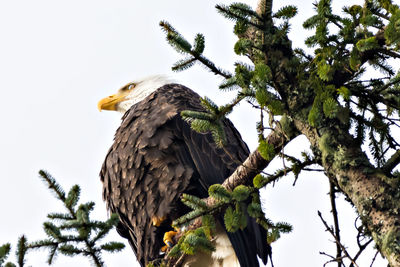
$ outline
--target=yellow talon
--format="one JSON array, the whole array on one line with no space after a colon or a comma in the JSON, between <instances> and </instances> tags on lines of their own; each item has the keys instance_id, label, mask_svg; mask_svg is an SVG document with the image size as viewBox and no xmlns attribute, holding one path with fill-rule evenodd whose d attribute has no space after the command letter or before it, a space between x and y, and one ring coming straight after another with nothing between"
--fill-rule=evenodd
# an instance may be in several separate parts
<instances>
[{"instance_id":1,"label":"yellow talon","mask_svg":"<svg viewBox=\"0 0 400 267\"><path fill-rule=\"evenodd\" d=\"M161 250L162 252L166 252L168 248L168 246L166 245L162 247L161 246Z\"/></svg>"},{"instance_id":2,"label":"yellow talon","mask_svg":"<svg viewBox=\"0 0 400 267\"><path fill-rule=\"evenodd\" d=\"M153 218L152 216L152 222L153 226L159 227L161 224L166 218L165 216L161 217L154 216Z\"/></svg>"},{"instance_id":3,"label":"yellow talon","mask_svg":"<svg viewBox=\"0 0 400 267\"><path fill-rule=\"evenodd\" d=\"M172 247L174 243L172 239L178 232L173 231L169 231L164 234L163 240L167 247Z\"/></svg>"}]
</instances>

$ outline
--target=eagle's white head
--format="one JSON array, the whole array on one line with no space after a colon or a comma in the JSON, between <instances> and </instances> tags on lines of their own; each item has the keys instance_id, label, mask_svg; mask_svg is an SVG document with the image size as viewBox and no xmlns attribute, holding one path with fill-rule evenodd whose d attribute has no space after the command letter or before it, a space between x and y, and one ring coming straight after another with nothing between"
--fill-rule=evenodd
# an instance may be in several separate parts
<instances>
[{"instance_id":1,"label":"eagle's white head","mask_svg":"<svg viewBox=\"0 0 400 267\"><path fill-rule=\"evenodd\" d=\"M124 113L133 105L141 101L162 86L168 84L175 82L171 79L162 75L153 75L155 76L150 76L137 81L130 82L118 90L116 94L104 98L98 102L98 108L101 112L101 110L110 110L119 112Z\"/></svg>"}]
</instances>

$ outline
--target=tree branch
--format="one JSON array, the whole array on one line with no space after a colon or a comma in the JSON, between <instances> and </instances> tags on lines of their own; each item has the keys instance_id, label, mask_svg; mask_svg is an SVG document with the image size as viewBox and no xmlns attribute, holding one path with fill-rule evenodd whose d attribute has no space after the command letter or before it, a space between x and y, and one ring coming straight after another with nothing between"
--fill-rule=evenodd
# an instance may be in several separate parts
<instances>
[{"instance_id":1,"label":"tree branch","mask_svg":"<svg viewBox=\"0 0 400 267\"><path fill-rule=\"evenodd\" d=\"M249 185L252 183L252 179L258 174L265 168L267 167L271 160L267 160L263 158L260 154L258 150L254 150L248 157L232 174L232 175L225 180L222 186L229 190L233 190L236 186L241 185ZM276 127L268 136L266 139L268 143L274 146L276 154L281 151L284 146L290 141L296 137L297 137L298 133L288 138L284 136L287 136L282 131L280 127Z\"/></svg>"},{"instance_id":2,"label":"tree branch","mask_svg":"<svg viewBox=\"0 0 400 267\"><path fill-rule=\"evenodd\" d=\"M252 185L253 179L254 177L265 169L272 160L267 160L263 158L260 154L258 150L254 150L248 157L223 183L222 186L231 191L239 185ZM277 126L267 137L266 139L268 143L274 146L276 154L280 152L286 144L299 135L299 132L294 130L291 136L284 134L281 127ZM189 227L186 229L195 229L201 226L201 217L197 217L197 218L193 220ZM213 197L208 197L205 201L208 207L217 206L217 202ZM180 233L174 237L175 241L179 240L183 233ZM290 125L293 129L294 125Z\"/></svg>"},{"instance_id":3,"label":"tree branch","mask_svg":"<svg viewBox=\"0 0 400 267\"><path fill-rule=\"evenodd\" d=\"M399 164L400 164L400 150L397 150L392 156L386 163L382 168L382 170L385 174L389 175L394 168Z\"/></svg>"},{"instance_id":4,"label":"tree branch","mask_svg":"<svg viewBox=\"0 0 400 267\"><path fill-rule=\"evenodd\" d=\"M318 215L326 228L327 231L334 237L336 244L340 246L340 248L348 259L354 264L354 266L358 267L358 266L355 262L353 258L351 258L351 257L344 246L340 242L340 240L336 235L331 227L329 227L329 226L325 220L324 220L320 211L318 211ZM336 261L340 260L341 263L342 257L338 257L340 258L336 258Z\"/></svg>"},{"instance_id":5,"label":"tree branch","mask_svg":"<svg viewBox=\"0 0 400 267\"><path fill-rule=\"evenodd\" d=\"M391 266L400 266L400 259L397 248L397 242L395 238L383 241L383 237L394 236L398 236L400 232L399 225L400 219L398 215L391 212L398 209L398 205L399 201L395 189L390 184L390 178L383 174L381 169L377 169L370 163L366 154L364 153L355 140L350 134L340 130L323 128L317 129L313 128L299 120L294 121L296 127L308 138L313 148L322 148L324 153L322 156L322 164L328 177L336 183L340 191L344 193L357 209L358 214L362 215L367 214L368 220L363 221L365 227L370 232L381 252L388 260ZM360 162L357 166L353 166L349 163L356 159ZM340 154L340 161L337 160Z\"/></svg>"},{"instance_id":6,"label":"tree branch","mask_svg":"<svg viewBox=\"0 0 400 267\"><path fill-rule=\"evenodd\" d=\"M332 210L332 214L334 222L334 233L337 239L336 246L337 251L336 258L338 263L338 267L341 267L342 263L341 256L342 258L342 250L340 244L340 231L339 224L338 215L336 207L335 184L331 181L330 182L330 199Z\"/></svg>"}]
</instances>

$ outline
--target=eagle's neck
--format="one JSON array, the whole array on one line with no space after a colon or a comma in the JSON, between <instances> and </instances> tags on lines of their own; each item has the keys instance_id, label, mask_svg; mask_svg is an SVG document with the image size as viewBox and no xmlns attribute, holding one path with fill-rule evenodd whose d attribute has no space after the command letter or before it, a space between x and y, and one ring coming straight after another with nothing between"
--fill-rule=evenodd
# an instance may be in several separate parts
<instances>
[{"instance_id":1,"label":"eagle's neck","mask_svg":"<svg viewBox=\"0 0 400 267\"><path fill-rule=\"evenodd\" d=\"M143 79L139 81L135 82L135 87L125 101L121 103L118 107L118 112L125 113L129 108L137 103L141 102L143 100L155 91L164 85L174 83L175 81L165 76L161 75L156 75L154 76L150 76Z\"/></svg>"}]
</instances>

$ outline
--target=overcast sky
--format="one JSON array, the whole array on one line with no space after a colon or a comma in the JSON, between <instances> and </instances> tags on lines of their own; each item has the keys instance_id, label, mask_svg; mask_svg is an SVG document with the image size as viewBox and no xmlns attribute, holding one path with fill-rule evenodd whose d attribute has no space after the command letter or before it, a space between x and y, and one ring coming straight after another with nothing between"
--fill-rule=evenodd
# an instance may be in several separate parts
<instances>
[{"instance_id":1,"label":"overcast sky","mask_svg":"<svg viewBox=\"0 0 400 267\"><path fill-rule=\"evenodd\" d=\"M121 85L144 76L155 74L166 74L197 91L202 96L207 95L220 104L226 103L230 94L219 94L217 87L220 79L198 66L182 73L171 73L170 66L181 57L167 44L158 24L160 20L167 20L191 41L197 32L205 33L206 41L205 54L218 65L230 70L237 59L232 50L235 39L232 30L233 24L217 14L214 5L220 2L227 4L232 1L156 0L147 1L119 0L110 1L102 0L0 0L0 88L1 92L0 171L0 202L2 214L0 221L0 245L9 242L15 245L18 237L25 233L30 241L45 237L41 226L48 212L60 211L61 206L38 178L38 169L47 169L67 191L74 184L81 185L83 201L94 200L96 204L94 217L104 219L107 215L101 196L101 184L98 174L105 155L112 142L114 133L120 122L120 115L112 112L98 112L96 104L98 100L115 92ZM267 216L274 221L287 221L295 227L293 233L283 236L273 247L274 262L276 267L295 266L321 266L329 259L319 254L320 250L335 255L333 239L326 233L317 215L317 210L321 211L327 220L331 221L327 179L314 173L302 174L296 186L292 187L293 177L283 178L273 189L270 185L263 194ZM252 151L256 146L255 122L258 116L250 108L243 104L230 116ZM302 29L301 24L312 12L312 1L287 0L274 3L275 11L284 3L298 5L299 15L294 19L291 35L295 46L303 46L303 39L310 34ZM353 256L356 252L353 224L355 216L351 207L346 204L340 212L344 240ZM128 246L124 252L104 257L108 266L137 266L132 252ZM91 266L87 260L79 257L73 259L60 256L53 266ZM28 265L45 266L47 252L28 254ZM309 145L304 138L293 142L285 152L297 155ZM359 1L340 1L335 1L335 10L339 13L341 5ZM374 253L367 254L360 266L368 265ZM255 7L256 0L246 2ZM115 233L113 239L120 239ZM379 262L374 266L384 266Z\"/></svg>"}]
</instances>

